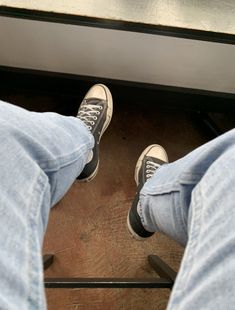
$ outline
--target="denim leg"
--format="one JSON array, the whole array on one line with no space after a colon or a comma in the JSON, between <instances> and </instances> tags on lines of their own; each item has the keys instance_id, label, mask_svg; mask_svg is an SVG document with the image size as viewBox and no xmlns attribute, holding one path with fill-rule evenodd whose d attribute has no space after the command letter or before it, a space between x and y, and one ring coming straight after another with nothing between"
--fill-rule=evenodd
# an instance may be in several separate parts
<instances>
[{"instance_id":1,"label":"denim leg","mask_svg":"<svg viewBox=\"0 0 235 310\"><path fill-rule=\"evenodd\" d=\"M172 294L167 309L233 309L235 302L234 288L235 282L235 202L233 189L235 185L235 129L197 149L183 158L171 164L167 164L159 169L151 180L147 182L142 191L140 200L143 223L148 230L162 232L186 246L185 252Z\"/></svg>"},{"instance_id":2,"label":"denim leg","mask_svg":"<svg viewBox=\"0 0 235 310\"><path fill-rule=\"evenodd\" d=\"M40 113L30 112L4 102L0 101L0 139L1 143L0 152L0 224L1 228L0 241L0 309L42 309L46 308L43 279L43 270L41 252L41 246L48 219L49 211L51 207L62 198L76 178L83 169L94 143L92 135L81 121L73 117L67 117L52 113Z\"/></svg>"}]
</instances>

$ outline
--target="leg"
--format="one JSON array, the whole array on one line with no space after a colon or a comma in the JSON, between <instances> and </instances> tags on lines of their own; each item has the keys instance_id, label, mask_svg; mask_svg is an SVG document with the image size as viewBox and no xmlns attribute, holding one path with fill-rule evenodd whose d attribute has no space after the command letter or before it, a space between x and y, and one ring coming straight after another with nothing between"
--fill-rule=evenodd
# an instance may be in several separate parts
<instances>
[{"instance_id":1,"label":"leg","mask_svg":"<svg viewBox=\"0 0 235 310\"><path fill-rule=\"evenodd\" d=\"M41 251L42 238L46 227L50 207L54 204L63 196L84 166L89 152L93 146L93 138L82 122L75 118L68 118L52 113L33 113L0 101L0 137L1 141L0 164L0 186L1 190L0 201L1 216L0 221L1 228L0 241L1 247L0 280L0 308L5 309L41 309L45 308Z\"/></svg>"},{"instance_id":2,"label":"leg","mask_svg":"<svg viewBox=\"0 0 235 310\"><path fill-rule=\"evenodd\" d=\"M234 194L233 189L235 185L235 175L234 171L235 159L235 145L225 151L210 167L205 173L203 177L194 188L191 195L191 200L188 213L188 240L178 278L171 297L168 309L232 309L235 303L234 289L235 285L235 252L234 248L235 240L235 232L234 228L235 224Z\"/></svg>"},{"instance_id":3,"label":"leg","mask_svg":"<svg viewBox=\"0 0 235 310\"><path fill-rule=\"evenodd\" d=\"M235 131L233 130L208 143L181 159L173 163L161 166L150 180L146 182L140 193L140 212L143 225L147 231L164 233L186 246L185 252L179 273L176 280L168 307L170 309L229 309L235 301L233 292L235 273L235 255L234 251L235 235L234 227L235 223L234 194L232 189L235 185L235 175L234 171L235 159Z\"/></svg>"},{"instance_id":4,"label":"leg","mask_svg":"<svg viewBox=\"0 0 235 310\"><path fill-rule=\"evenodd\" d=\"M1 214L0 221L1 230L0 239L0 309L44 309L46 306L44 293L43 272L41 249L42 240L46 227L50 208L60 200L77 177L84 169L95 142L100 141L95 136L96 131L92 131L94 125L101 129L105 121L105 115L102 119L97 115L96 121L92 121L92 127L85 125L89 121L97 107L102 105L104 109L109 102L94 97L92 102L86 97L89 104L83 103L83 109L87 110L83 114L83 121L73 117L67 117L52 113L39 113L31 112L0 101L0 139L1 143L0 156L0 210ZM101 85L97 92L101 93ZM92 173L91 167L88 173ZM89 163L93 162L92 158Z\"/></svg>"}]
</instances>

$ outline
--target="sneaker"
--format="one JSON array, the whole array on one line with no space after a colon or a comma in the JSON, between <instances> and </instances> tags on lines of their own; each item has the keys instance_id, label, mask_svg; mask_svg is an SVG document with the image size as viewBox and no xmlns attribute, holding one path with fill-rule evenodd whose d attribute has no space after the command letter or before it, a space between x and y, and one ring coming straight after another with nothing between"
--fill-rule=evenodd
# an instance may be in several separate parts
<instances>
[{"instance_id":1,"label":"sneaker","mask_svg":"<svg viewBox=\"0 0 235 310\"><path fill-rule=\"evenodd\" d=\"M99 146L100 140L102 136L107 128L111 120L113 111L113 105L112 96L110 90L104 85L100 84L96 84L88 91L82 102L78 111L77 118L84 122L84 123L93 135L95 140L95 144L85 166L83 170L77 179L81 181L91 181L96 175L98 171L99 163Z\"/></svg>"},{"instance_id":2,"label":"sneaker","mask_svg":"<svg viewBox=\"0 0 235 310\"><path fill-rule=\"evenodd\" d=\"M162 146L154 144L147 147L142 153L137 162L135 170L135 180L137 187L137 191L133 202L128 214L127 219L127 226L130 233L135 239L139 240L143 240L153 235L155 233L146 230L141 222L139 206L139 194L146 181L151 178L159 167L164 164L168 163L168 157L166 152Z\"/></svg>"}]
</instances>

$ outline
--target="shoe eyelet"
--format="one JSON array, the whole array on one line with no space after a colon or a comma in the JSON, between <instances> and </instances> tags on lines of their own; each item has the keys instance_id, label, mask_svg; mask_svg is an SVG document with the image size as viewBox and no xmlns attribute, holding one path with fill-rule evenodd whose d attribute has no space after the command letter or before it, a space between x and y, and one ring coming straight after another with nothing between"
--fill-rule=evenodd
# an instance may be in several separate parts
<instances>
[{"instance_id":1,"label":"shoe eyelet","mask_svg":"<svg viewBox=\"0 0 235 310\"><path fill-rule=\"evenodd\" d=\"M99 106L99 109L102 110L104 108L101 106Z\"/></svg>"},{"instance_id":2,"label":"shoe eyelet","mask_svg":"<svg viewBox=\"0 0 235 310\"><path fill-rule=\"evenodd\" d=\"M88 126L88 129L91 130L93 128L90 126Z\"/></svg>"},{"instance_id":3,"label":"shoe eyelet","mask_svg":"<svg viewBox=\"0 0 235 310\"><path fill-rule=\"evenodd\" d=\"M97 120L97 117L95 116L92 118L95 120Z\"/></svg>"},{"instance_id":4,"label":"shoe eyelet","mask_svg":"<svg viewBox=\"0 0 235 310\"><path fill-rule=\"evenodd\" d=\"M93 121L91 121L91 124L94 125L96 123Z\"/></svg>"}]
</instances>

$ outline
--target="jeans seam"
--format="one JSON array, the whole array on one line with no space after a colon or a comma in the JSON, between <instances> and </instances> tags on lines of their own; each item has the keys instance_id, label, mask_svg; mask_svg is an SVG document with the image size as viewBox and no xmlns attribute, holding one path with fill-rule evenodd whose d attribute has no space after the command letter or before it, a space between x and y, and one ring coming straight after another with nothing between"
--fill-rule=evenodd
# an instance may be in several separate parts
<instances>
[{"instance_id":1,"label":"jeans seam","mask_svg":"<svg viewBox=\"0 0 235 310\"><path fill-rule=\"evenodd\" d=\"M69 154L64 155L63 157L58 157L55 159L50 160L48 161L40 162L39 165L43 171L48 172L55 172L62 168L66 167L66 166L70 165L75 162L80 158L81 158L81 153L83 153L85 148L90 149L91 149L91 146L86 143L79 147L79 150L77 150ZM51 168L42 167L51 162L54 162L57 161L57 165L54 167L49 167ZM62 159L64 160L68 157L72 158L70 159L68 159L66 163L59 163L58 161ZM73 157L76 156L75 158Z\"/></svg>"},{"instance_id":2,"label":"jeans seam","mask_svg":"<svg viewBox=\"0 0 235 310\"><path fill-rule=\"evenodd\" d=\"M139 215L141 220L141 222L145 229L146 229L146 225L144 220L142 208L141 201L141 197L139 197L139 207L140 205L139 209L140 213ZM144 194L143 196L145 196Z\"/></svg>"},{"instance_id":3,"label":"jeans seam","mask_svg":"<svg viewBox=\"0 0 235 310\"><path fill-rule=\"evenodd\" d=\"M176 296L178 295L185 291L186 286L188 285L188 281L190 281L190 274L195 261L194 259L195 255L193 255L193 252L195 252L197 247L197 240L200 235L200 224L202 212L202 206L199 202L199 201L201 197L201 191L199 186L197 186L197 195L192 194L192 199L191 204L194 202L195 206L192 210L193 214L192 216L191 229L190 239L189 237L188 242L185 250L183 259L182 263L184 263L187 255L187 263L186 267L184 264L184 270L182 270L183 274L181 274L181 269L178 274L180 278L181 279L177 278L177 287L174 291L173 289L171 300L174 300L174 304L180 305L179 304L182 300L182 296ZM193 237L192 234L192 229L194 232Z\"/></svg>"},{"instance_id":4,"label":"jeans seam","mask_svg":"<svg viewBox=\"0 0 235 310\"><path fill-rule=\"evenodd\" d=\"M35 264L35 243L40 240L34 240L35 235L35 231L40 213L40 209L41 201L42 201L46 190L47 184L44 179L44 174L40 174L40 175L37 181L36 180L35 188L34 192L37 192L39 195L34 196L34 201L35 199L36 204L32 203L32 206L35 206L30 208L29 219L29 227L28 231L29 235L28 242L28 250L29 256L28 273L29 285L28 304L30 309L30 301L35 302L36 300L38 308L40 306L42 302L42 298L40 298L40 292L39 290L40 288L37 278L35 283L35 271L38 273L38 269L34 270ZM36 284L36 287L33 286Z\"/></svg>"}]
</instances>

